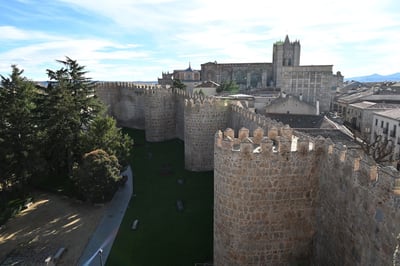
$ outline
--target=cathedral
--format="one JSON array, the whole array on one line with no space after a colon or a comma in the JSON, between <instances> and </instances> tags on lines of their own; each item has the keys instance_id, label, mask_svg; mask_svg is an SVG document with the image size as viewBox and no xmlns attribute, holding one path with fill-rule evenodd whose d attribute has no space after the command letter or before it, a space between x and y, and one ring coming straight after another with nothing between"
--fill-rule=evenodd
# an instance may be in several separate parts
<instances>
[{"instance_id":1,"label":"cathedral","mask_svg":"<svg viewBox=\"0 0 400 266\"><path fill-rule=\"evenodd\" d=\"M275 88L287 94L297 96L306 102L314 106L318 105L321 112L328 112L331 107L331 101L335 93L337 88L342 86L343 81L343 77L340 72L333 74L333 65L300 65L300 53L301 47L299 41L290 42L288 35L285 40L275 42L273 46L273 63L225 63L209 62L201 65L200 76L196 76L197 79L192 79L187 82L198 82L212 81L220 84L224 82L235 81L243 92L250 94L255 90L260 91L264 89L271 89ZM189 71L187 70L174 71L174 77L180 76L185 77L185 73L177 73ZM159 79L159 84L165 84L165 79ZM188 69L193 72L192 68Z\"/></svg>"}]
</instances>

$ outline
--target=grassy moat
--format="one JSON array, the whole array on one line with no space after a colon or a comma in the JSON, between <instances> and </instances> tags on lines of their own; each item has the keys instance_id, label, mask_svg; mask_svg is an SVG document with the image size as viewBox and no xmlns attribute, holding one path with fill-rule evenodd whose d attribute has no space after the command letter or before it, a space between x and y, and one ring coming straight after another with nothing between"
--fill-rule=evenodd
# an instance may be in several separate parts
<instances>
[{"instance_id":1,"label":"grassy moat","mask_svg":"<svg viewBox=\"0 0 400 266\"><path fill-rule=\"evenodd\" d=\"M190 265L212 261L213 245L213 172L191 172L184 169L184 143L178 139L159 143L150 143L145 141L144 131L127 129L125 131L133 138L135 143L132 154L131 163L134 175L134 195L131 200L109 256L106 265L131 265L135 266L168 265ZM139 220L137 230L132 230L132 224L135 219ZM181 201L183 209L179 210L177 201Z\"/></svg>"}]
</instances>

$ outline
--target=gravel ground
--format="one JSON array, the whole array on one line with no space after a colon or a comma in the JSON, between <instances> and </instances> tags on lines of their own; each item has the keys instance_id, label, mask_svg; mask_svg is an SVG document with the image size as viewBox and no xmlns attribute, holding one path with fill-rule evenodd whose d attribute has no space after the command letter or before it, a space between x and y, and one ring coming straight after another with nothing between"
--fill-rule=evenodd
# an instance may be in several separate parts
<instances>
[{"instance_id":1,"label":"gravel ground","mask_svg":"<svg viewBox=\"0 0 400 266\"><path fill-rule=\"evenodd\" d=\"M54 256L62 246L66 249L57 263L57 265L76 265L87 243L97 226L103 215L106 205L102 206L95 206L66 198L61 196L50 194L37 192L34 196L34 200L33 204L16 216L8 221L4 227L0 229L0 265L46 265L45 260L50 256Z\"/></svg>"}]
</instances>

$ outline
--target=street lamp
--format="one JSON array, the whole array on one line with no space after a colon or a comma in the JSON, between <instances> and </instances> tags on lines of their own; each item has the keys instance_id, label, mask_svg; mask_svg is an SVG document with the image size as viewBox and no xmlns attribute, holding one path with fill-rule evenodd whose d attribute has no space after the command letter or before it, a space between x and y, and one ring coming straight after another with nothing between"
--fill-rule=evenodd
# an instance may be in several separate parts
<instances>
[{"instance_id":1,"label":"street lamp","mask_svg":"<svg viewBox=\"0 0 400 266\"><path fill-rule=\"evenodd\" d=\"M102 257L103 250L100 248L98 251L99 256L100 260L100 265L103 266L103 262Z\"/></svg>"}]
</instances>

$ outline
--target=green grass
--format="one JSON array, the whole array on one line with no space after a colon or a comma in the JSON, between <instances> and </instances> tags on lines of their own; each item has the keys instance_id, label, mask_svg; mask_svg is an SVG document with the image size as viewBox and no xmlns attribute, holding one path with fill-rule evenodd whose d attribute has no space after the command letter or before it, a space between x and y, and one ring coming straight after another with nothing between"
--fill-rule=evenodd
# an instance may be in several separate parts
<instances>
[{"instance_id":1,"label":"green grass","mask_svg":"<svg viewBox=\"0 0 400 266\"><path fill-rule=\"evenodd\" d=\"M184 170L184 146L182 141L175 140L158 143L147 143L144 139L144 131L132 130L126 130L134 139L135 143L131 163L134 174L134 192L137 196L132 198L107 261L107 265L157 266L162 265L194 265L194 263L212 261L213 223L213 172L196 173ZM179 212L176 206L176 200L183 200L184 210ZM138 229L134 231L130 228L134 219L139 219ZM178 184L178 179L184 179L184 184Z\"/></svg>"}]
</instances>

